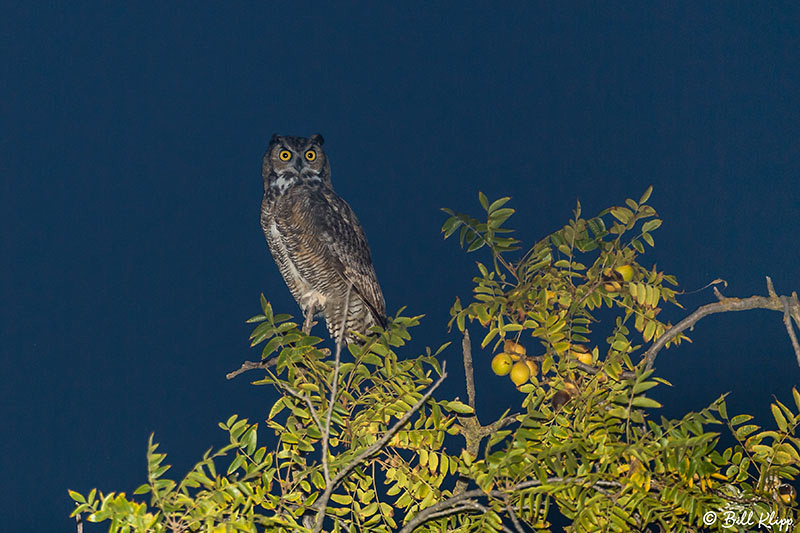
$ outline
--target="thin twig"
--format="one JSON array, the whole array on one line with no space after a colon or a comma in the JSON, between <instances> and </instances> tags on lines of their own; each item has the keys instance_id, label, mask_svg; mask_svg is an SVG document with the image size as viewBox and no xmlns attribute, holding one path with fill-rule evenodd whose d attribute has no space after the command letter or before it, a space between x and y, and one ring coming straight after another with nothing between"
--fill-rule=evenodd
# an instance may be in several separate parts
<instances>
[{"instance_id":1,"label":"thin twig","mask_svg":"<svg viewBox=\"0 0 800 533\"><path fill-rule=\"evenodd\" d=\"M262 369L266 370L276 365L278 361L278 357L275 357L266 361L245 361L239 369L226 374L226 379L230 380L247 371L255 369Z\"/></svg>"},{"instance_id":2,"label":"thin twig","mask_svg":"<svg viewBox=\"0 0 800 533\"><path fill-rule=\"evenodd\" d=\"M349 310L349 303L352 286L352 284L348 284L345 300L341 328L338 334L336 345L334 368L334 372L331 385L331 390L326 417L325 425L322 431L322 460L324 477L327 487L330 483L330 478L328 458L329 450L330 427L333 408L336 400L339 372L340 368L341 350L345 337L345 332Z\"/></svg>"},{"instance_id":3,"label":"thin twig","mask_svg":"<svg viewBox=\"0 0 800 533\"><path fill-rule=\"evenodd\" d=\"M76 521L77 533L83 533L83 521L80 513L77 513L75 519L76 517Z\"/></svg>"},{"instance_id":4,"label":"thin twig","mask_svg":"<svg viewBox=\"0 0 800 533\"><path fill-rule=\"evenodd\" d=\"M313 420L317 426L320 432L324 432L324 429L317 414L316 410L313 405L308 395L302 394L292 388L288 386L282 386L282 388L292 396L305 402L308 408Z\"/></svg>"},{"instance_id":5,"label":"thin twig","mask_svg":"<svg viewBox=\"0 0 800 533\"><path fill-rule=\"evenodd\" d=\"M766 281L768 293L769 296L773 298L777 298L778 296L774 288L774 286L770 276L766 276Z\"/></svg>"},{"instance_id":6,"label":"thin twig","mask_svg":"<svg viewBox=\"0 0 800 533\"><path fill-rule=\"evenodd\" d=\"M383 437L365 449L339 471L335 477L326 486L326 490L315 504L318 510L314 532L319 533L322 528L326 508L331 495L340 482L364 461L385 447L391 439L410 419L432 395L435 390L439 387L446 377L446 362L442 362L442 372L439 378L417 402L385 433Z\"/></svg>"},{"instance_id":7,"label":"thin twig","mask_svg":"<svg viewBox=\"0 0 800 533\"><path fill-rule=\"evenodd\" d=\"M517 517L510 502L506 501L506 510L517 532L518 533L524 533L524 530Z\"/></svg>"},{"instance_id":8,"label":"thin twig","mask_svg":"<svg viewBox=\"0 0 800 533\"><path fill-rule=\"evenodd\" d=\"M475 411L475 390L473 365L471 353L471 343L468 330L465 327L462 340L462 349L465 372L467 393L468 395L468 403Z\"/></svg>"}]
</instances>

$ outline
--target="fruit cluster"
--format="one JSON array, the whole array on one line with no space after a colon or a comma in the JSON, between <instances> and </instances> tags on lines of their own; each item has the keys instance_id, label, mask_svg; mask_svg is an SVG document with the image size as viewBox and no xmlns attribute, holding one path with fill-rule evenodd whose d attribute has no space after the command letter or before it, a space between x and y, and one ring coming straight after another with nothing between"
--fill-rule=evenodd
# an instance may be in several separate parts
<instances>
[{"instance_id":1,"label":"fruit cluster","mask_svg":"<svg viewBox=\"0 0 800 533\"><path fill-rule=\"evenodd\" d=\"M504 343L504 351L495 355L491 363L492 370L496 375L501 376L508 375L512 381L516 386L520 386L529 380L535 383L539 368L537 363L526 356L526 350L524 346L512 340L506 340Z\"/></svg>"}]
</instances>

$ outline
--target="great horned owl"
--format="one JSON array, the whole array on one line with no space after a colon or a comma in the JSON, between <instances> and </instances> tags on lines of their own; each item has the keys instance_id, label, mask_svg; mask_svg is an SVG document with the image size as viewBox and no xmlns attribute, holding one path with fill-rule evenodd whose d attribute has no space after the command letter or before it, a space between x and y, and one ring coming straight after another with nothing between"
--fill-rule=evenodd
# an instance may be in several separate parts
<instances>
[{"instance_id":1,"label":"great horned owl","mask_svg":"<svg viewBox=\"0 0 800 533\"><path fill-rule=\"evenodd\" d=\"M264 188L260 222L272 255L287 285L309 323L312 314L324 314L331 337L338 343L342 337L342 329L364 333L373 325L385 326L385 301L372 264L370 250L363 230L352 209L332 188L328 158L322 148L324 139L318 134L308 138L274 135L263 158L262 173ZM357 339L349 332L343 339L351 343Z\"/></svg>"}]
</instances>

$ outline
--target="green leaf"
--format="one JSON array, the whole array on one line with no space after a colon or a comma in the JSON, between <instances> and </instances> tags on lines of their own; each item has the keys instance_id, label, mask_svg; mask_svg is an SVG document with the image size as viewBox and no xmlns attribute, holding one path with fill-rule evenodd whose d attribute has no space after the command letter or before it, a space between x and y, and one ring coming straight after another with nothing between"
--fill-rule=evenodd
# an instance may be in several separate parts
<instances>
[{"instance_id":1,"label":"green leaf","mask_svg":"<svg viewBox=\"0 0 800 533\"><path fill-rule=\"evenodd\" d=\"M644 204L650 197L653 191L653 187L654 186L650 185L641 197L638 203L640 204Z\"/></svg>"},{"instance_id":2,"label":"green leaf","mask_svg":"<svg viewBox=\"0 0 800 533\"><path fill-rule=\"evenodd\" d=\"M444 403L445 408L453 412L460 414L474 414L474 409L467 405L457 400L453 400Z\"/></svg>"},{"instance_id":3,"label":"green leaf","mask_svg":"<svg viewBox=\"0 0 800 533\"><path fill-rule=\"evenodd\" d=\"M488 199L484 193L479 191L479 199L480 203L484 209L488 211L489 205Z\"/></svg>"},{"instance_id":4,"label":"green leaf","mask_svg":"<svg viewBox=\"0 0 800 533\"><path fill-rule=\"evenodd\" d=\"M650 389L658 385L658 383L654 381L645 381L635 385L632 392L635 395Z\"/></svg>"},{"instance_id":5,"label":"green leaf","mask_svg":"<svg viewBox=\"0 0 800 533\"><path fill-rule=\"evenodd\" d=\"M793 398L797 408L800 413L800 392L798 392L797 388L793 386L792 390Z\"/></svg>"},{"instance_id":6,"label":"green leaf","mask_svg":"<svg viewBox=\"0 0 800 533\"><path fill-rule=\"evenodd\" d=\"M647 221L643 224L642 228L642 232L647 233L652 231L656 229L661 226L662 222L660 219L655 219Z\"/></svg>"},{"instance_id":7,"label":"green leaf","mask_svg":"<svg viewBox=\"0 0 800 533\"><path fill-rule=\"evenodd\" d=\"M236 470L243 464L245 460L245 456L241 455L237 455L235 459L232 461L227 470L227 474L229 475Z\"/></svg>"},{"instance_id":8,"label":"green leaf","mask_svg":"<svg viewBox=\"0 0 800 533\"><path fill-rule=\"evenodd\" d=\"M632 401L632 405L636 407L649 408L659 408L663 406L660 403L650 398L643 396L637 396Z\"/></svg>"},{"instance_id":9,"label":"green leaf","mask_svg":"<svg viewBox=\"0 0 800 533\"><path fill-rule=\"evenodd\" d=\"M778 406L774 404L771 404L771 409L773 416L775 419L779 429L783 432L786 432L788 427L787 421Z\"/></svg>"},{"instance_id":10,"label":"green leaf","mask_svg":"<svg viewBox=\"0 0 800 533\"><path fill-rule=\"evenodd\" d=\"M77 492L72 490L68 490L68 493L71 498L75 501L79 503L86 503L84 496Z\"/></svg>"},{"instance_id":11,"label":"green leaf","mask_svg":"<svg viewBox=\"0 0 800 533\"><path fill-rule=\"evenodd\" d=\"M627 225L633 217L633 213L629 209L625 207L618 207L612 207L610 212L615 218L624 224Z\"/></svg>"},{"instance_id":12,"label":"green leaf","mask_svg":"<svg viewBox=\"0 0 800 533\"><path fill-rule=\"evenodd\" d=\"M734 416L731 420L731 425L735 426L751 420L754 418L750 415L744 414Z\"/></svg>"},{"instance_id":13,"label":"green leaf","mask_svg":"<svg viewBox=\"0 0 800 533\"><path fill-rule=\"evenodd\" d=\"M728 418L727 413L727 408L724 399L721 399L717 407L721 416L726 419Z\"/></svg>"},{"instance_id":14,"label":"green leaf","mask_svg":"<svg viewBox=\"0 0 800 533\"><path fill-rule=\"evenodd\" d=\"M331 494L330 499L335 502L341 505L347 505L351 504L353 500L351 496L347 495L335 494Z\"/></svg>"},{"instance_id":15,"label":"green leaf","mask_svg":"<svg viewBox=\"0 0 800 533\"><path fill-rule=\"evenodd\" d=\"M516 210L509 208L503 208L493 212L489 216L489 222L492 227L498 227L502 225Z\"/></svg>"},{"instance_id":16,"label":"green leaf","mask_svg":"<svg viewBox=\"0 0 800 533\"><path fill-rule=\"evenodd\" d=\"M510 197L504 197L497 200L496 200L489 206L488 211L491 213L495 211L501 207L511 199Z\"/></svg>"},{"instance_id":17,"label":"green leaf","mask_svg":"<svg viewBox=\"0 0 800 533\"><path fill-rule=\"evenodd\" d=\"M268 420L272 420L277 414L285 408L286 397L280 397L273 405L268 415Z\"/></svg>"},{"instance_id":18,"label":"green leaf","mask_svg":"<svg viewBox=\"0 0 800 533\"><path fill-rule=\"evenodd\" d=\"M735 434L738 439L743 439L747 436L759 429L759 426L755 425L746 425L739 428L735 431Z\"/></svg>"}]
</instances>

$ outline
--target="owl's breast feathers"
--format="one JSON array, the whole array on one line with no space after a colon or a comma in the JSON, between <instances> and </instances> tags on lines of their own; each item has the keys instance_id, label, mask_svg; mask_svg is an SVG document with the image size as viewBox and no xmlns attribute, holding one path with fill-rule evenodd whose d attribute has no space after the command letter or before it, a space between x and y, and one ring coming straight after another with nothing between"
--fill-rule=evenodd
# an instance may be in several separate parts
<instances>
[{"instance_id":1,"label":"owl's breast feathers","mask_svg":"<svg viewBox=\"0 0 800 533\"><path fill-rule=\"evenodd\" d=\"M354 329L364 333L372 325L386 326L384 299L372 264L370 250L363 230L350 206L329 187L319 183L297 185L278 195L266 194L262 203L261 224L273 256L293 296L305 313L310 304L324 312L332 337L339 339L344 307L344 300L348 300L346 329ZM351 294L347 299L348 285Z\"/></svg>"}]
</instances>

